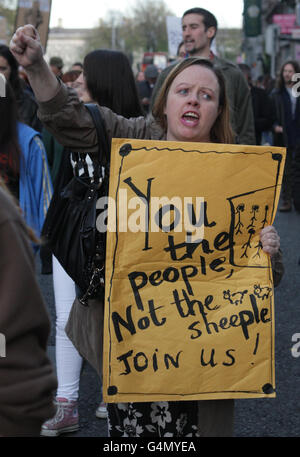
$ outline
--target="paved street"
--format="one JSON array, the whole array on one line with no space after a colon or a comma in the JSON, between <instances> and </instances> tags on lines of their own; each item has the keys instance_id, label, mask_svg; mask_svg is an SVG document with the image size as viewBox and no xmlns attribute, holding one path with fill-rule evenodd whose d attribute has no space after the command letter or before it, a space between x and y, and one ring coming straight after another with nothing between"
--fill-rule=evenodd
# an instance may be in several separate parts
<instances>
[{"instance_id":1,"label":"paved street","mask_svg":"<svg viewBox=\"0 0 300 457\"><path fill-rule=\"evenodd\" d=\"M262 399L240 400L236 401L235 437L293 437L300 436L300 358L295 358L291 356L292 338L293 334L300 333L300 267L299 263L300 255L300 215L293 212L284 214L278 213L275 224L281 238L281 244L284 256L285 274L281 283L275 291L275 319L276 385L277 399ZM101 387L94 370L86 363L82 371L79 403L80 423L80 431L64 436L75 437L107 437L107 429L106 420L97 419L94 413L100 398ZM55 347L54 328L55 312L53 302L52 276L39 276L40 284L51 315L52 329L49 344L49 353L53 361Z\"/></svg>"},{"instance_id":2,"label":"paved street","mask_svg":"<svg viewBox=\"0 0 300 457\"><path fill-rule=\"evenodd\" d=\"M281 245L284 255L285 273L281 283L275 291L275 363L276 389L277 395L276 399L241 400L236 402L236 423L235 428L236 436L251 437L293 437L300 436L300 358L295 358L291 356L292 335L300 332L300 265L298 264L300 256L300 215L294 212L284 214L278 213L274 224L281 238Z\"/></svg>"}]
</instances>

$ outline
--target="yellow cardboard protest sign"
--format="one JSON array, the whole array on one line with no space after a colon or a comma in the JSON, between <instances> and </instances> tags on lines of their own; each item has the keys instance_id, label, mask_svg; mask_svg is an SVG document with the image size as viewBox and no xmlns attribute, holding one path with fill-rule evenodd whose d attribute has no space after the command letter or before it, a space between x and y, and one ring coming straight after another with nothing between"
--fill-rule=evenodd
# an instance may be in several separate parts
<instances>
[{"instance_id":1,"label":"yellow cardboard protest sign","mask_svg":"<svg viewBox=\"0 0 300 457\"><path fill-rule=\"evenodd\" d=\"M106 402L181 400L266 397L275 397L274 358L274 297L270 257L262 251L259 234L262 228L273 223L279 198L286 151L282 148L120 139L114 139L112 143L108 220L106 271L103 396Z\"/></svg>"}]
</instances>

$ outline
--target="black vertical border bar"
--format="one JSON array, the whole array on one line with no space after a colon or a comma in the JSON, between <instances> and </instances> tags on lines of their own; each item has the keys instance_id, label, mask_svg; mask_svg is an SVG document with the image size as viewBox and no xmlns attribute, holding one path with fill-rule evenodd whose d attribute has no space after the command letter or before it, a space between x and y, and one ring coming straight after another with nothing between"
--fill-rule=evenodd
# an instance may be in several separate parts
<instances>
[{"instance_id":1,"label":"black vertical border bar","mask_svg":"<svg viewBox=\"0 0 300 457\"><path fill-rule=\"evenodd\" d=\"M109 357L108 388L108 394L111 394L112 392L117 393L117 389L113 386L110 385L111 377L111 350L112 346L111 341L111 324L110 320L111 310L111 301L112 283L114 274L116 255L118 244L118 197L120 185L121 176L123 168L124 158L129 154L132 149L131 144L125 143L127 144L122 145L119 151L119 155L121 156L121 163L119 168L118 177L118 181L115 196L115 209L116 231L116 239L113 256L112 271L109 286L109 292L107 301L108 303L108 321L109 343Z\"/></svg>"}]
</instances>

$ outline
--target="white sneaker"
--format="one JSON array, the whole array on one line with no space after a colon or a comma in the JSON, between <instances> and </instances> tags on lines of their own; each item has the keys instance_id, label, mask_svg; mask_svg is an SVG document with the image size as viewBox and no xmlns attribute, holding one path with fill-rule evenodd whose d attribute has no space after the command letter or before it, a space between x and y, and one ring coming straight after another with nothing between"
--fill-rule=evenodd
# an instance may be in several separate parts
<instances>
[{"instance_id":1,"label":"white sneaker","mask_svg":"<svg viewBox=\"0 0 300 457\"><path fill-rule=\"evenodd\" d=\"M106 403L102 402L101 402L99 406L97 408L95 414L97 418L103 419L107 418L108 412L107 414L107 410Z\"/></svg>"}]
</instances>

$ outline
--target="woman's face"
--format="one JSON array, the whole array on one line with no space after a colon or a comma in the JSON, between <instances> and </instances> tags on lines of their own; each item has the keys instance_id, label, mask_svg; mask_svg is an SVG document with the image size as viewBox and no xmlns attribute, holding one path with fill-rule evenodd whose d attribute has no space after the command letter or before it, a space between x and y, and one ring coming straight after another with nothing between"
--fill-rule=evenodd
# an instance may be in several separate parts
<instances>
[{"instance_id":1,"label":"woman's face","mask_svg":"<svg viewBox=\"0 0 300 457\"><path fill-rule=\"evenodd\" d=\"M192 65L184 70L175 78L170 87L164 112L167 118L167 140L176 141L205 142L210 142L210 133L212 128L219 113L219 86L218 81L215 75L210 69L197 65Z\"/></svg>"},{"instance_id":2,"label":"woman's face","mask_svg":"<svg viewBox=\"0 0 300 457\"><path fill-rule=\"evenodd\" d=\"M86 85L86 81L84 76L82 72L76 80L72 83L71 87L73 87L76 91L80 100L84 102L84 103L88 103L92 101L91 95L90 95Z\"/></svg>"},{"instance_id":3,"label":"woman's face","mask_svg":"<svg viewBox=\"0 0 300 457\"><path fill-rule=\"evenodd\" d=\"M5 77L8 82L10 77L11 72L11 68L7 60L7 59L2 56L0 56L0 73L2 73Z\"/></svg>"},{"instance_id":4,"label":"woman's face","mask_svg":"<svg viewBox=\"0 0 300 457\"><path fill-rule=\"evenodd\" d=\"M283 69L282 75L284 80L284 83L289 86L293 85L293 82L292 77L295 73L295 70L293 65L291 64L286 64Z\"/></svg>"}]
</instances>

